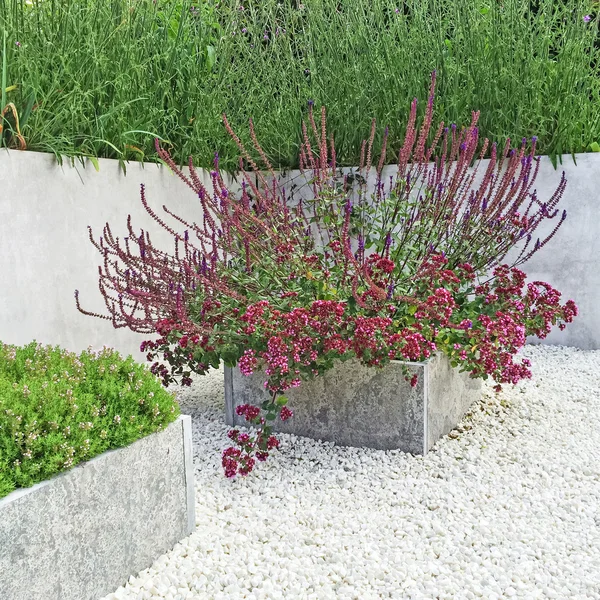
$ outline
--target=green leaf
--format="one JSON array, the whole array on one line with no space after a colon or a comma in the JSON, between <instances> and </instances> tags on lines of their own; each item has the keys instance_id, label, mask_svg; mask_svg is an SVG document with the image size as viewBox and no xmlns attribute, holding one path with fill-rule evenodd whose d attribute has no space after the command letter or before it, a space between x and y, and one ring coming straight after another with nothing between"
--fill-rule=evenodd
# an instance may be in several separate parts
<instances>
[{"instance_id":1,"label":"green leaf","mask_svg":"<svg viewBox=\"0 0 600 600\"><path fill-rule=\"evenodd\" d=\"M89 156L88 158L94 167L97 173L100 169L99 166L99 162L97 158L93 156Z\"/></svg>"},{"instance_id":2,"label":"green leaf","mask_svg":"<svg viewBox=\"0 0 600 600\"><path fill-rule=\"evenodd\" d=\"M592 142L589 147L592 152L600 152L600 144L597 142Z\"/></svg>"},{"instance_id":3,"label":"green leaf","mask_svg":"<svg viewBox=\"0 0 600 600\"><path fill-rule=\"evenodd\" d=\"M216 61L216 51L214 46L210 45L206 47L207 55L207 66L209 70L213 70L212 69Z\"/></svg>"},{"instance_id":4,"label":"green leaf","mask_svg":"<svg viewBox=\"0 0 600 600\"><path fill-rule=\"evenodd\" d=\"M288 403L288 399L287 397L282 395L282 396L277 397L276 402L277 405L280 406L284 406Z\"/></svg>"}]
</instances>

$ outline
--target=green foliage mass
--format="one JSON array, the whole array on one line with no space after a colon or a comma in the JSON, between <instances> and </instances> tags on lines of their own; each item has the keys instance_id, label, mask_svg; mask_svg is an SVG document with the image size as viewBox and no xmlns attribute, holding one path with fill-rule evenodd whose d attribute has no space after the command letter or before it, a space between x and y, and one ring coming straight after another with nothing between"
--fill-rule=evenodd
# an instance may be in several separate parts
<instances>
[{"instance_id":1,"label":"green foliage mass","mask_svg":"<svg viewBox=\"0 0 600 600\"><path fill-rule=\"evenodd\" d=\"M390 128L390 148L396 149L403 135L410 100L425 94L432 69L438 69L437 116L448 124L469 122L471 110L481 110L480 133L502 144L507 137L538 136L538 152L553 155L598 149L600 140L600 40L596 0L291 0L32 0L0 0L0 28L7 32L5 100L15 102L21 118L21 129L30 149L65 155L154 160L153 136L161 137L180 163L192 154L197 165L209 166L217 149L224 169L237 169L237 150L222 127L221 114L225 111L235 131L244 131L251 116L269 157L277 167L297 167L301 120L309 98L328 107L340 164L356 165L372 117ZM12 117L8 115L4 142L10 143Z\"/></svg>"},{"instance_id":2,"label":"green foliage mass","mask_svg":"<svg viewBox=\"0 0 600 600\"><path fill-rule=\"evenodd\" d=\"M178 416L179 408L173 397L144 366L136 363L131 356L124 359L113 349L104 349L96 353L89 350L78 355L55 347L44 347L33 342L23 348L0 344L0 498L20 487L28 487L112 448L122 447L163 428Z\"/></svg>"}]
</instances>

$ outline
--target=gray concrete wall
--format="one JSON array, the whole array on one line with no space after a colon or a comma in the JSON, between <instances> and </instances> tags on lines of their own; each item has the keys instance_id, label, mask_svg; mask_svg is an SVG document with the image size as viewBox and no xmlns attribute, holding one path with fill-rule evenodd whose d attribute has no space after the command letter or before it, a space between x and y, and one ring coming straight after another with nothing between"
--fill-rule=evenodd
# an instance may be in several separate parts
<instances>
[{"instance_id":1,"label":"gray concrete wall","mask_svg":"<svg viewBox=\"0 0 600 600\"><path fill-rule=\"evenodd\" d=\"M195 529L195 511L190 416L182 416L164 430L141 439L127 447L107 452L58 476L29 488L16 490L0 501L0 597L4 600L96 600L125 584L130 575L149 567L160 556Z\"/></svg>"},{"instance_id":2,"label":"gray concrete wall","mask_svg":"<svg viewBox=\"0 0 600 600\"><path fill-rule=\"evenodd\" d=\"M115 330L110 322L85 316L76 310L73 291L78 288L83 308L92 311L106 313L98 288L98 267L101 257L88 238L87 225L91 226L97 239L105 223L110 223L114 236L126 236L126 215L131 214L133 228L149 230L155 244L168 251L173 248L172 237L153 221L140 203L140 184L145 184L148 202L159 214L164 203L177 214L195 220L199 218L199 205L194 193L166 168L153 164L129 163L125 176L115 160L100 160L98 173L88 161L85 170L80 163L58 165L54 157L48 154L1 150L0 155L0 340L6 343L24 344L34 339L40 342L60 345L77 352L91 346L97 348L108 345L142 360L144 356L139 351L140 342L148 337L122 329ZM204 171L205 182L209 185L210 177Z\"/></svg>"},{"instance_id":3,"label":"gray concrete wall","mask_svg":"<svg viewBox=\"0 0 600 600\"><path fill-rule=\"evenodd\" d=\"M554 238L522 267L530 281L541 280L549 283L561 292L563 300L573 299L579 307L579 316L561 332L556 328L542 343L580 347L582 349L600 349L600 152L576 155L576 165L571 156L563 156L563 164L555 171L548 159L544 158L536 183L539 197L544 200L550 197L557 185L564 169L568 182L564 196L559 206L567 210L567 219ZM541 238L550 232L555 222L548 222L538 229Z\"/></svg>"},{"instance_id":4,"label":"gray concrete wall","mask_svg":"<svg viewBox=\"0 0 600 600\"><path fill-rule=\"evenodd\" d=\"M36 338L39 342L59 344L73 350L109 345L140 358L139 343L144 337L125 330L114 330L110 323L80 315L75 308L72 291L80 289L82 302L87 309L102 311L103 306L97 287L97 268L100 256L87 240L87 224L98 233L107 220L116 235L125 235L126 214L131 214L134 226L148 228L158 245L167 249L173 247L170 237L154 224L139 202L139 184L145 183L150 204L158 209L165 203L175 212L195 220L199 219L199 207L193 192L165 169L156 165L129 164L125 177L114 160L100 160L100 171L96 172L89 163L85 169L79 164L58 166L52 155L2 150L0 154L0 341L22 344ZM600 348L600 269L596 268L600 255L600 153L577 155L577 166L566 156L556 172L547 158L543 159L537 182L539 197L549 197L565 169L569 183L562 205L568 212L568 219L555 239L525 266L530 278L546 280L564 293L565 299L573 298L580 307L580 317L563 332L553 332L547 343L571 345L586 349Z\"/></svg>"}]
</instances>

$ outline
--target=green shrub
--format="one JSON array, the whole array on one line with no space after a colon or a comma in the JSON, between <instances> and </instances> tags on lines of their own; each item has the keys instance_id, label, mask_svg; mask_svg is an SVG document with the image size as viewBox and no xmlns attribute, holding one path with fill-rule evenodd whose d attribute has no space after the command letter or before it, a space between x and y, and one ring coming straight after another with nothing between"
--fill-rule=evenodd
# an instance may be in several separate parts
<instances>
[{"instance_id":1,"label":"green shrub","mask_svg":"<svg viewBox=\"0 0 600 600\"><path fill-rule=\"evenodd\" d=\"M598 3L591 0L370 0L168 0L35 0L31 6L21 0L0 0L0 28L8 32L6 82L6 101L13 101L21 114L21 128L30 149L72 155L156 159L151 133L169 141L173 156L180 163L192 154L196 165L210 166L215 149L220 151L222 169L237 168L237 151L220 122L224 111L235 130L245 131L248 117L252 117L271 162L282 167L297 167L301 119L309 99L328 107L340 165L358 165L363 134L373 118L390 128L389 147L397 148L404 134L404 116L412 98L425 95L432 69L438 69L437 117L447 123L469 122L471 110L481 110L480 135L503 144L506 137L538 136L538 153L554 155L595 149L600 141L600 39L598 32Z\"/></svg>"},{"instance_id":2,"label":"green shrub","mask_svg":"<svg viewBox=\"0 0 600 600\"><path fill-rule=\"evenodd\" d=\"M124 359L113 349L104 349L96 353L89 349L78 355L56 347L44 346L33 342L22 348L0 343L0 498L19 487L28 487L112 448L128 445L140 438L163 428L178 416L179 409L172 395L167 393L155 377L130 357Z\"/></svg>"}]
</instances>

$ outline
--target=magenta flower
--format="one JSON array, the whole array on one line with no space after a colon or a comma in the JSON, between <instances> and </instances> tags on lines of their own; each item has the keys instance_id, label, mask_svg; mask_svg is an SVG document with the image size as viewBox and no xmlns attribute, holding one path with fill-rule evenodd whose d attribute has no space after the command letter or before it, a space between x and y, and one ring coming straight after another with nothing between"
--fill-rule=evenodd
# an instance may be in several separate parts
<instances>
[{"instance_id":1,"label":"magenta flower","mask_svg":"<svg viewBox=\"0 0 600 600\"><path fill-rule=\"evenodd\" d=\"M293 412L288 408L285 406L281 409L280 416L280 417L282 421L286 421L287 420L293 416Z\"/></svg>"},{"instance_id":2,"label":"magenta flower","mask_svg":"<svg viewBox=\"0 0 600 600\"><path fill-rule=\"evenodd\" d=\"M589 15L585 15L583 18L584 22L587 23L591 21L591 16Z\"/></svg>"}]
</instances>

